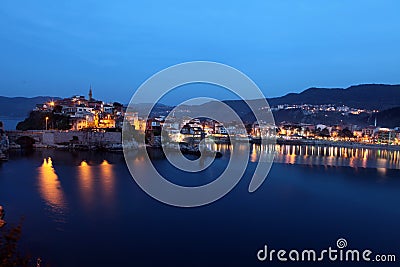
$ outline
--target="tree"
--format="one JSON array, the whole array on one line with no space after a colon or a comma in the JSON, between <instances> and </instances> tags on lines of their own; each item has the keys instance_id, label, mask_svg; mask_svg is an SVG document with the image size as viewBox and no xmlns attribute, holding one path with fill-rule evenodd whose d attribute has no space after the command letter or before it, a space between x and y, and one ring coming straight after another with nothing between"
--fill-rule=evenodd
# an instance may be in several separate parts
<instances>
[{"instance_id":1,"label":"tree","mask_svg":"<svg viewBox=\"0 0 400 267\"><path fill-rule=\"evenodd\" d=\"M118 102L114 102L113 105L114 108L121 108L124 106L122 104Z\"/></svg>"},{"instance_id":2,"label":"tree","mask_svg":"<svg viewBox=\"0 0 400 267\"><path fill-rule=\"evenodd\" d=\"M0 224L0 267L10 267L19 266L23 267L32 266L31 259L27 256L23 256L18 250L18 241L20 240L22 229L21 223L16 226L5 227L5 222L2 221L4 214L2 207L0 205L0 221L4 222Z\"/></svg>"},{"instance_id":3,"label":"tree","mask_svg":"<svg viewBox=\"0 0 400 267\"><path fill-rule=\"evenodd\" d=\"M321 131L320 131L319 135L322 137L330 137L330 134L328 129L326 128L325 128Z\"/></svg>"},{"instance_id":4,"label":"tree","mask_svg":"<svg viewBox=\"0 0 400 267\"><path fill-rule=\"evenodd\" d=\"M127 122L122 126L124 127L123 132L124 130L124 136L123 134L124 140L125 141L130 141L134 140L138 142L144 139L144 133L140 131L135 129L134 126Z\"/></svg>"},{"instance_id":5,"label":"tree","mask_svg":"<svg viewBox=\"0 0 400 267\"><path fill-rule=\"evenodd\" d=\"M56 129L61 130L70 130L69 120L69 116L62 114L58 114L51 112L31 111L28 117L24 121L17 123L17 130L41 130L46 129L46 117L48 117L48 128Z\"/></svg>"},{"instance_id":6,"label":"tree","mask_svg":"<svg viewBox=\"0 0 400 267\"><path fill-rule=\"evenodd\" d=\"M55 105L52 112L55 113L61 113L62 112L62 108L64 108L60 105L56 105L56 107Z\"/></svg>"},{"instance_id":7,"label":"tree","mask_svg":"<svg viewBox=\"0 0 400 267\"><path fill-rule=\"evenodd\" d=\"M350 138L354 137L353 133L347 128L343 129L342 132L341 130L339 134L341 137L345 137Z\"/></svg>"}]
</instances>

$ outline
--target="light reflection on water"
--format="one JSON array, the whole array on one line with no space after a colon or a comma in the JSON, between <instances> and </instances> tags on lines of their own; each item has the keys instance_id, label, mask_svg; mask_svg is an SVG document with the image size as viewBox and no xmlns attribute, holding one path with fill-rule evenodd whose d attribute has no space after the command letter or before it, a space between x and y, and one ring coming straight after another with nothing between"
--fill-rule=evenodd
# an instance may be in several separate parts
<instances>
[{"instance_id":1,"label":"light reflection on water","mask_svg":"<svg viewBox=\"0 0 400 267\"><path fill-rule=\"evenodd\" d=\"M355 168L359 167L366 168L377 168L400 169L400 151L396 150L361 147L341 147L325 146L303 145L276 145L270 144L264 145L256 144L252 144L250 148L250 153L249 158L250 162L256 162L259 160L261 153L271 153L272 150L275 153L274 162L278 163L311 165L334 166L343 166ZM232 145L221 144L208 146L209 149L220 151L228 158L230 153ZM243 151L248 144L240 143L235 143L239 147L238 151Z\"/></svg>"},{"instance_id":2,"label":"light reflection on water","mask_svg":"<svg viewBox=\"0 0 400 267\"><path fill-rule=\"evenodd\" d=\"M86 161L82 161L79 167L78 168L78 177L77 177L80 184L79 189L80 189L81 197L86 207L90 207L92 203L93 199L93 174L91 166L90 167Z\"/></svg>"},{"instance_id":3,"label":"light reflection on water","mask_svg":"<svg viewBox=\"0 0 400 267\"><path fill-rule=\"evenodd\" d=\"M88 210L95 206L94 203L98 197L97 193L101 194L101 200L105 207L109 207L113 203L115 196L115 181L116 177L113 164L111 164L106 160L104 160L100 163L89 165L86 160L82 160L76 168L76 178L79 197L82 201L84 207ZM55 223L63 223L65 222L64 218L67 211L67 199L62 188L60 180L69 179L75 179L72 177L59 177L53 164L52 157L43 158L43 163L37 170L37 174L38 178L37 182L38 186L38 192L48 208L48 212Z\"/></svg>"},{"instance_id":4,"label":"light reflection on water","mask_svg":"<svg viewBox=\"0 0 400 267\"><path fill-rule=\"evenodd\" d=\"M274 162L280 163L293 164L318 165L333 166L349 166L355 168L359 167L368 168L378 168L382 169L386 168L393 169L400 169L400 151L395 151L383 149L359 148L332 147L312 146L288 145L268 145L264 148L268 151L275 150L276 153ZM260 149L260 145L253 144L251 148L250 162L256 162L259 158L260 154L264 149Z\"/></svg>"},{"instance_id":5,"label":"light reflection on water","mask_svg":"<svg viewBox=\"0 0 400 267\"><path fill-rule=\"evenodd\" d=\"M37 151L29 157L17 155L0 168L0 196L14 211L7 214L8 221L18 221L19 214L27 214L24 231L28 234L28 243L32 245L32 254L54 262L53 266L132 266L132 258L137 266L158 266L164 264L167 257L174 266L183 266L192 259L202 259L201 265L210 264L208 259L198 258L198 251L209 248L203 255L217 251L209 256L219 259L222 246L224 255L239 255L229 265L254 266L247 260L258 248L257 244L274 243L278 247L291 247L294 241L282 238L282 231L293 237L298 247L308 242L326 245L345 232L353 244L362 244L369 235L370 247L390 251L399 246L398 223L400 214L397 208L399 201L399 188L398 171L384 167L370 168L373 164L399 169L399 152L360 148L346 151L341 148L308 146L303 147L289 146L273 146L277 153L275 161L302 165L276 164L271 171L269 180L254 194L248 195L248 182L239 183L236 189L215 204L194 210L185 210L168 207L148 197L131 179L122 154L85 152L72 153L68 151ZM155 160L158 166L176 178L182 178L180 173L168 167L164 158L160 157ZM217 146L223 154L222 158L216 160L216 168L223 167L229 157L229 146ZM269 148L252 145L248 160L256 161L258 155ZM143 155L138 155L134 160L136 168L145 171ZM232 235L238 229L252 229L256 231ZM339 163L353 168L334 168L328 167ZM251 174L256 164L250 164L248 178ZM65 219L62 225L63 231L59 231L60 224L56 220ZM186 253L187 243L195 245ZM323 165L315 168L304 164ZM154 257L154 251L159 251L159 257ZM249 246L235 246L238 242ZM219 225L210 224L210 218ZM176 251L186 251L176 256ZM148 263L150 257L157 261ZM361 165L367 168L355 168ZM92 206L87 205L86 198Z\"/></svg>"},{"instance_id":6,"label":"light reflection on water","mask_svg":"<svg viewBox=\"0 0 400 267\"><path fill-rule=\"evenodd\" d=\"M63 218L66 210L67 209L67 205L61 185L55 170L53 166L52 159L49 157L43 159L42 165L37 169L38 179L38 187L39 193L41 197L46 203L54 219L58 222L63 222Z\"/></svg>"},{"instance_id":7,"label":"light reflection on water","mask_svg":"<svg viewBox=\"0 0 400 267\"><path fill-rule=\"evenodd\" d=\"M100 178L105 199L110 200L112 199L114 193L115 173L114 175L113 165L108 162L107 160L103 160L103 161L100 165L100 169L101 173L100 174Z\"/></svg>"},{"instance_id":8,"label":"light reflection on water","mask_svg":"<svg viewBox=\"0 0 400 267\"><path fill-rule=\"evenodd\" d=\"M105 159L95 162L84 159L79 161L75 171L76 177L72 178L68 177L59 177L55 168L51 157L43 158L43 163L37 170L37 178L38 192L48 208L50 215L55 222L64 222L64 218L68 208L66 196L61 185L62 181L69 183L65 179L72 179L76 180L78 186L77 197L82 200L82 206L88 211L95 207L95 201L100 199L101 206L111 208L117 196L115 187L116 179L116 170L117 166ZM385 175L388 169L400 169L400 152L380 149L360 148L327 147L313 146L285 145L272 145L262 146L253 144L250 148L249 162L257 162L261 154L266 152L275 151L275 155L274 162L278 163L310 165L335 166L348 166L354 168L376 168L381 177ZM218 145L215 149L221 151L224 156L221 160L228 160L230 152L230 145ZM134 159L135 167L145 172L144 160L143 155L138 154ZM149 157L159 160L166 160L154 150ZM243 147L246 144L238 144Z\"/></svg>"},{"instance_id":9,"label":"light reflection on water","mask_svg":"<svg viewBox=\"0 0 400 267\"><path fill-rule=\"evenodd\" d=\"M93 202L96 198L96 194L99 193L102 195L102 200L106 203L111 203L115 195L114 192L115 191L114 186L116 177L113 165L104 159L100 164L89 164L85 159L81 162L78 168L77 178L80 184L79 188L81 197L86 207L88 208L92 207Z\"/></svg>"}]
</instances>

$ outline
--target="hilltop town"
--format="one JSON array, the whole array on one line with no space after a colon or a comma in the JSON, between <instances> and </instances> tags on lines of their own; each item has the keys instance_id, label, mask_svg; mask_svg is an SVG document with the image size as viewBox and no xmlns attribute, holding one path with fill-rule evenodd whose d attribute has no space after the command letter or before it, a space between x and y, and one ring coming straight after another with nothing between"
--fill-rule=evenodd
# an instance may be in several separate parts
<instances>
[{"instance_id":1,"label":"hilltop town","mask_svg":"<svg viewBox=\"0 0 400 267\"><path fill-rule=\"evenodd\" d=\"M230 143L234 141L248 141L252 143L261 143L262 139L274 138L279 143L309 144L374 145L396 146L400 144L400 131L399 127L390 128L386 127L380 127L377 118L379 111L333 104L281 104L269 107L258 107L266 112L273 112L275 117L279 117L279 112L290 112L297 109L304 115L318 118L318 123L309 123L300 121L279 120L273 125L244 118L245 130L239 126L239 122L235 121L218 122L207 118L190 118L190 109L175 109L167 121L166 117L172 109L165 108L146 120L140 116L140 110L132 112L127 112L127 107L117 102L108 103L94 98L91 86L87 97L80 95L59 99L49 99L44 103L38 103L26 119L18 124L17 128L20 132L11 131L6 134L2 126L0 128L2 139L1 143L2 151L9 147L24 147L28 146L41 147L66 147L76 149L93 149L122 150L122 127L130 127L136 135L142 135L149 146L157 147L161 146L161 136L163 131L165 140L172 143L180 143L197 144L203 139L211 140L216 143ZM365 115L376 118L371 125L361 127L347 122L331 123L327 118L332 115L351 116Z\"/></svg>"}]
</instances>

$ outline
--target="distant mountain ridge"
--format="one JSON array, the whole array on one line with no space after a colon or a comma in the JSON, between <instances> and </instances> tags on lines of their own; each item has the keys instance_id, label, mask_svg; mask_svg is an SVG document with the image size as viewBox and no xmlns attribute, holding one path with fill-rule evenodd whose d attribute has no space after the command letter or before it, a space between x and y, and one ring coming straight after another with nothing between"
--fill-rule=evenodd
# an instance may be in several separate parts
<instances>
[{"instance_id":1,"label":"distant mountain ridge","mask_svg":"<svg viewBox=\"0 0 400 267\"><path fill-rule=\"evenodd\" d=\"M270 106L302 104L327 104L344 105L355 108L361 108L371 110L377 109L382 111L397 107L400 107L400 85L372 84L363 84L349 87L345 89L341 88L309 88L300 93L290 93L285 96L267 99ZM58 97L40 96L31 98L19 97L4 97L0 96L0 117L26 117L29 112L34 108L36 104L46 102L52 99L59 99ZM284 120L303 122L311 122L324 119L319 117L313 118L305 117L300 111L294 110L274 113L277 122ZM251 122L254 118L250 112L249 108L243 100L227 100L222 102L226 102L244 121ZM153 111L153 115L165 115L174 107L158 104ZM218 108L212 101L200 105L191 107L192 110L201 109L212 110ZM265 102L257 99L249 101L257 108L261 108ZM371 118L363 118L363 123L370 123ZM139 112L145 104L136 106ZM381 118L387 120L393 117L388 115ZM351 121L357 121L361 118L351 118Z\"/></svg>"},{"instance_id":2,"label":"distant mountain ridge","mask_svg":"<svg viewBox=\"0 0 400 267\"><path fill-rule=\"evenodd\" d=\"M380 112L377 116L377 120L381 126L392 128L396 127L400 127L400 107L396 107L398 108L393 108Z\"/></svg>"},{"instance_id":3,"label":"distant mountain ridge","mask_svg":"<svg viewBox=\"0 0 400 267\"><path fill-rule=\"evenodd\" d=\"M300 93L291 93L281 97L271 98L267 99L270 107L287 104L292 105L313 104L311 105L330 104L338 106L344 105L353 108L382 111L395 108L400 106L400 85L370 84L350 86L349 88L344 89L340 88L309 88ZM273 112L276 124L283 121L310 123L323 123L332 124L345 123L361 125L367 125L373 123L375 117L364 113L357 115L342 116L340 112L336 114L331 113L327 114L323 113L312 115L306 115L299 109L291 109L289 110L281 110ZM230 106L241 118L244 122L251 123L256 119L247 105L243 100L227 100L223 102ZM201 105L191 107L191 110L216 110L217 105L212 101ZM384 125L397 125L397 123L393 118L392 111L378 121ZM263 108L265 101L256 99L248 101L257 109Z\"/></svg>"},{"instance_id":4,"label":"distant mountain ridge","mask_svg":"<svg viewBox=\"0 0 400 267\"><path fill-rule=\"evenodd\" d=\"M29 112L35 108L36 104L44 103L50 100L55 100L60 99L59 97L41 96L34 97L30 98L24 97L8 97L0 96L0 117L8 117L12 118L13 117L18 118L27 117Z\"/></svg>"},{"instance_id":5,"label":"distant mountain ridge","mask_svg":"<svg viewBox=\"0 0 400 267\"><path fill-rule=\"evenodd\" d=\"M275 98L269 98L268 101L271 106L286 104L330 104L345 105L350 107L359 108L383 110L395 107L400 106L400 85L372 84L362 84L349 87L345 89L341 88L309 88L300 93L290 93L284 96Z\"/></svg>"}]
</instances>

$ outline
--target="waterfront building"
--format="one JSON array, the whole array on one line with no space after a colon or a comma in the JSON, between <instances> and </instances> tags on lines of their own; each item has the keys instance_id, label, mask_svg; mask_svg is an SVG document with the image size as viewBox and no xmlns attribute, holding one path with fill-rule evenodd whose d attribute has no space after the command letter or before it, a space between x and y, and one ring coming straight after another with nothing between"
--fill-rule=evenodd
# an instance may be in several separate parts
<instances>
[{"instance_id":1,"label":"waterfront building","mask_svg":"<svg viewBox=\"0 0 400 267\"><path fill-rule=\"evenodd\" d=\"M145 138L145 142L151 146L156 147L161 147L161 132L164 121L164 119L162 118L149 118L146 123Z\"/></svg>"},{"instance_id":2,"label":"waterfront building","mask_svg":"<svg viewBox=\"0 0 400 267\"><path fill-rule=\"evenodd\" d=\"M83 114L89 113L93 114L94 113L94 109L83 105L78 105L80 106L66 106L62 108L62 113L75 117L82 117L84 116L79 114Z\"/></svg>"},{"instance_id":3,"label":"waterfront building","mask_svg":"<svg viewBox=\"0 0 400 267\"><path fill-rule=\"evenodd\" d=\"M362 129L362 135L365 136L372 137L376 131L377 129L377 127L375 126L368 126Z\"/></svg>"},{"instance_id":4,"label":"waterfront building","mask_svg":"<svg viewBox=\"0 0 400 267\"><path fill-rule=\"evenodd\" d=\"M137 122L139 118L138 113L139 112L135 112L127 111L125 113L125 119L130 125L134 126L135 124L135 122Z\"/></svg>"},{"instance_id":5,"label":"waterfront building","mask_svg":"<svg viewBox=\"0 0 400 267\"><path fill-rule=\"evenodd\" d=\"M113 106L108 104L104 104L103 107L103 112L109 114L113 114Z\"/></svg>"},{"instance_id":6,"label":"waterfront building","mask_svg":"<svg viewBox=\"0 0 400 267\"><path fill-rule=\"evenodd\" d=\"M71 130L79 131L83 129L88 128L88 120L87 122L86 118L80 117L71 117L70 120Z\"/></svg>"},{"instance_id":7,"label":"waterfront building","mask_svg":"<svg viewBox=\"0 0 400 267\"><path fill-rule=\"evenodd\" d=\"M378 143L387 144L394 144L396 140L396 131L392 129L386 128L380 128L376 133L376 139Z\"/></svg>"},{"instance_id":8,"label":"waterfront building","mask_svg":"<svg viewBox=\"0 0 400 267\"><path fill-rule=\"evenodd\" d=\"M95 127L98 128L115 128L116 126L116 122L112 115L110 114L98 114L95 118Z\"/></svg>"},{"instance_id":9,"label":"waterfront building","mask_svg":"<svg viewBox=\"0 0 400 267\"><path fill-rule=\"evenodd\" d=\"M180 141L183 142L191 144L200 142L205 136L204 132L202 128L196 124L195 124L188 123L184 125L180 131Z\"/></svg>"},{"instance_id":10,"label":"waterfront building","mask_svg":"<svg viewBox=\"0 0 400 267\"><path fill-rule=\"evenodd\" d=\"M362 138L363 137L363 133L362 130L357 130L353 131L353 134L358 140Z\"/></svg>"},{"instance_id":11,"label":"waterfront building","mask_svg":"<svg viewBox=\"0 0 400 267\"><path fill-rule=\"evenodd\" d=\"M215 123L215 128L214 133L217 134L223 135L227 135L228 133L225 127L220 123Z\"/></svg>"}]
</instances>

